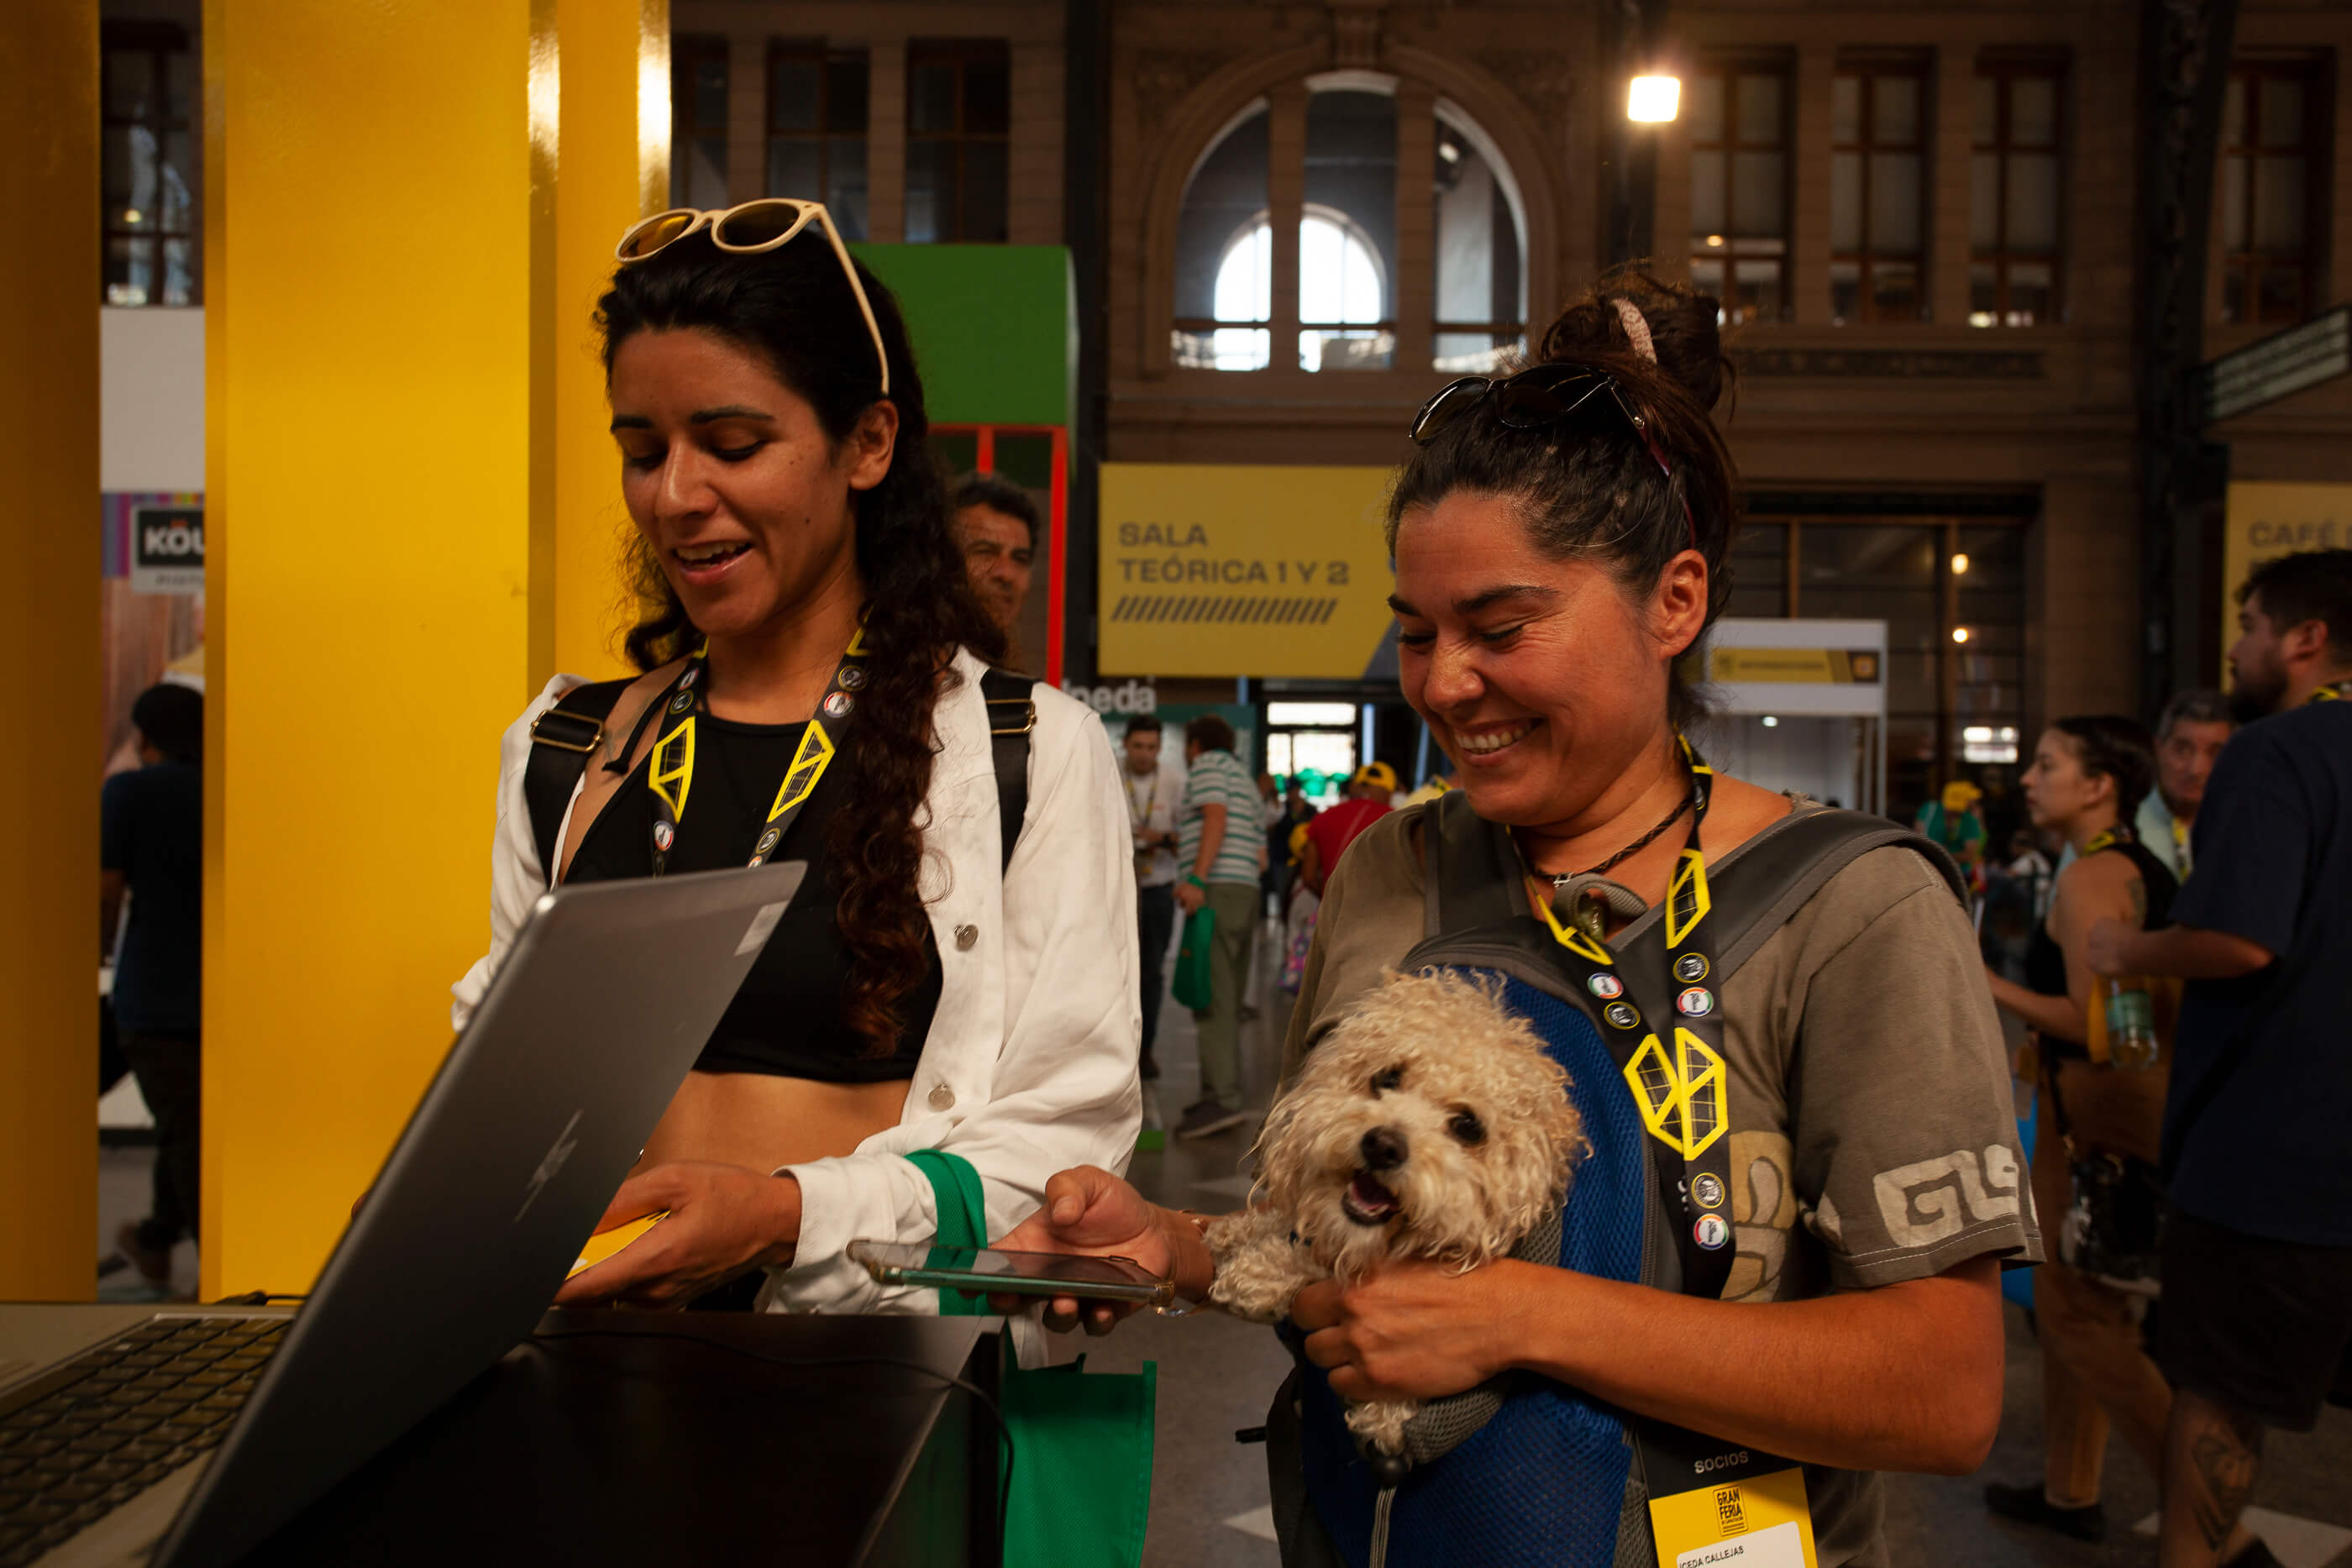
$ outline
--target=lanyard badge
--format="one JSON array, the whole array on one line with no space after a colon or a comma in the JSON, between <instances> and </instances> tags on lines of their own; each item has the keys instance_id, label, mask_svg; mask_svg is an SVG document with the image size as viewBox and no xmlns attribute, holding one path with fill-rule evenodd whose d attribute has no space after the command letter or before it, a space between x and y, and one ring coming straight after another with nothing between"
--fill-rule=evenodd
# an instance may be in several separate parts
<instances>
[{"instance_id":1,"label":"lanyard badge","mask_svg":"<svg viewBox=\"0 0 2352 1568\"><path fill-rule=\"evenodd\" d=\"M862 626L839 661L775 796L747 864L759 867L774 852L835 756L860 692L866 682L865 634ZM651 836L652 875L663 874L688 800L695 766L697 722L702 711L708 643L690 658L659 709L673 725L656 744L649 761L647 786L654 800Z\"/></svg>"},{"instance_id":2,"label":"lanyard badge","mask_svg":"<svg viewBox=\"0 0 2352 1568\"><path fill-rule=\"evenodd\" d=\"M1735 1255L1730 1213L1727 1083L1709 921L1714 906L1700 838L1715 774L1686 739L1677 737L1692 788L1692 822L1661 913L1673 1014L1665 1021L1646 1021L1615 956L1598 933L1561 921L1548 899L1539 902L1544 921L1598 1009L1614 1058L1652 1140L1664 1210L1675 1223L1686 1293L1719 1299ZM1790 1461L1643 1418L1635 1423L1660 1568L1693 1568L1736 1562L1742 1568L1815 1568L1815 1552L1802 1470Z\"/></svg>"}]
</instances>

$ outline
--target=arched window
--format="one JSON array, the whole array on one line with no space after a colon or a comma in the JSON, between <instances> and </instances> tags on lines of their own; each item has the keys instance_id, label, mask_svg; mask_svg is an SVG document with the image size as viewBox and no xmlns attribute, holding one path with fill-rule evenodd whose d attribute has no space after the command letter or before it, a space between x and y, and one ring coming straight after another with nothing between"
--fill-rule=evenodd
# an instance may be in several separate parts
<instances>
[{"instance_id":1,"label":"arched window","mask_svg":"<svg viewBox=\"0 0 2352 1568\"><path fill-rule=\"evenodd\" d=\"M1306 371L1419 369L1397 364L1399 300L1415 297L1404 267L1419 267L1419 292L1433 307L1426 329L1435 369L1485 369L1523 340L1526 220L1517 186L1491 141L1457 107L1424 97L1416 125L1401 126L1394 79L1362 71L1311 78L1289 145L1304 150L1286 183L1298 223L1295 266L1297 368ZM1274 304L1289 249L1273 244L1272 108L1261 99L1238 113L1196 163L1183 196L1176 230L1172 358L1177 367L1243 371L1266 370L1274 361ZM1399 251L1399 137L1433 135L1431 250L1407 262Z\"/></svg>"},{"instance_id":2,"label":"arched window","mask_svg":"<svg viewBox=\"0 0 2352 1568\"><path fill-rule=\"evenodd\" d=\"M1518 189L1491 141L1459 110L1441 100L1435 113L1434 196L1435 369L1470 374L1487 372L1522 344L1525 333L1525 225Z\"/></svg>"}]
</instances>

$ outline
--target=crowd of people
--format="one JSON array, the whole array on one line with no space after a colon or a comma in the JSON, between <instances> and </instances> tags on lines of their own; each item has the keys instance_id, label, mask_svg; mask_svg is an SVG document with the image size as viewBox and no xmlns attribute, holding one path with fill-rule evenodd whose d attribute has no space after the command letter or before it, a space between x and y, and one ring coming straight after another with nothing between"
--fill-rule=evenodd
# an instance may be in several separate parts
<instances>
[{"instance_id":1,"label":"crowd of people","mask_svg":"<svg viewBox=\"0 0 2352 1568\"><path fill-rule=\"evenodd\" d=\"M1007 670L1039 521L1024 491L982 475L951 488L929 450L922 385L895 301L811 204L767 202L634 226L598 314L643 617L626 638L633 678L551 681L504 738L488 953L454 988L460 1028L548 887L803 858L810 875L605 1217L667 1218L561 1288L559 1301L819 1312L938 1311L931 1293L883 1287L843 1256L851 1238L926 1243L939 1232L941 1160L978 1184L989 1233L1014 1249L1127 1256L1205 1300L1216 1275L1207 1217L1155 1206L1126 1181L1178 936L1205 977L1192 992L1201 1082L1174 1134L1204 1139L1246 1123L1241 1037L1256 939L1270 916L1284 932L1286 1081L1399 968L1475 937L1507 947L1594 1140L1608 1127L1664 1185L1615 1189L1594 1165L1567 1189L1558 1256L1402 1262L1305 1288L1284 1327L1297 1369L1270 1397L1267 1460L1285 1563L1505 1561L1516 1543L1580 1532L1645 1562L1673 1544L1665 1452L1687 1437L1774 1472L1788 1524L1822 1568L1886 1562L1878 1471L1973 1472L1992 1447L2002 1404L2001 1271L2039 1263L2045 1470L1987 1489L1997 1512L2082 1538L2101 1533L2099 1459L2110 1424L2163 1484L2165 1568L2272 1561L2242 1523L2267 1427L2309 1428L2352 1346L2352 1186L2335 1145L2352 1104L2344 1033L2352 909L2352 550L2270 560L2241 586L2235 715L2210 692L2175 698L2155 736L2119 716L2060 716L2038 739L2021 792L2031 821L1996 865L1972 783L1939 792L1917 831L1749 785L1706 764L1677 662L1726 606L1738 478L1713 415L1727 379L1715 299L1631 269L1606 277L1534 338L1524 366L1450 382L1397 431L1402 465L1386 511L1402 688L1444 758L1413 794L1370 758L1328 810L1253 772L1226 718L1133 716L1115 747L1086 705ZM1439 1398L1497 1388L1492 1443L1379 1480L1346 1432L1349 1401ZM120 998L150 1060L185 1024L138 954L135 915ZM1367 1139L1351 1174L1377 1226L1399 1213L1402 1144ZM173 873L139 832L109 832L140 911ZM176 775L110 789L110 825L192 799ZM2023 883L2019 952L1971 922L1984 894ZM1071 1296L1038 1310L1045 1328L1111 1332L1122 1309ZM596 743L551 759L537 726L558 706L596 728ZM2022 1142L2012 1081L2035 1084L2035 1138ZM1457 1114L1435 1134L1474 1151L1486 1134Z\"/></svg>"}]
</instances>

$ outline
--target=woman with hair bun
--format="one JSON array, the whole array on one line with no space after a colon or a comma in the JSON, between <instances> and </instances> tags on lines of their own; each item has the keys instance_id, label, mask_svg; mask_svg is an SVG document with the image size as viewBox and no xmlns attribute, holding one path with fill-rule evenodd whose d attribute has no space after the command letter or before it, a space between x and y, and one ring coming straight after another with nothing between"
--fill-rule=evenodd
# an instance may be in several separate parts
<instances>
[{"instance_id":1,"label":"woman with hair bun","mask_svg":"<svg viewBox=\"0 0 2352 1568\"><path fill-rule=\"evenodd\" d=\"M1710 413L1727 384L1715 299L1632 269L1610 274L1551 323L1517 374L1455 381L1422 407L1389 509L1402 689L1459 771L1461 789L1383 819L1354 844L1329 881L1287 1044L1293 1068L1389 973L1433 964L1493 972L1568 1072L1591 1145L1563 1202L1561 1252L1461 1270L1444 1262L1389 1262L1353 1285L1309 1285L1290 1309L1299 1366L1269 1411L1269 1465L1286 1564L1694 1562L1733 1530L1772 1561L1885 1564L1877 1469L1969 1472L1990 1448L2002 1405L2000 1260L2039 1258L1999 1030L1949 858L1892 823L1777 794L1711 771L1685 728L1701 711L1676 667L1727 602L1736 476ZM1044 1210L1006 1245L1117 1252L1171 1268L1188 1298L1209 1294L1215 1262L1193 1218L1156 1208L1106 1171L1056 1176ZM1447 1398L1488 1385L1500 1406L1461 1446L1414 1450L1409 1467L1372 1463L1349 1441L1340 1401ZM1351 1223L1410 1224L1408 1180ZM1077 1302L1049 1305L1049 1327L1077 1322ZM1115 1314L1088 1305L1087 1327L1106 1332Z\"/></svg>"},{"instance_id":2,"label":"woman with hair bun","mask_svg":"<svg viewBox=\"0 0 2352 1568\"><path fill-rule=\"evenodd\" d=\"M491 950L455 988L459 1026L485 992L532 900L551 884L805 859L810 873L606 1214L610 1224L667 1210L653 1230L565 1285L558 1300L817 1311L936 1311L936 1292L882 1290L842 1254L853 1238L929 1242L936 1235L933 1186L908 1154L931 1148L963 1157L979 1177L991 1236L1034 1209L1048 1176L1072 1162L1124 1163L1139 1122L1138 974L1129 842L1113 754L1091 710L1024 677L1010 698L984 697L982 682L1005 645L970 590L928 434L922 387L894 298L842 246L817 204L768 199L722 213L668 212L630 229L598 317L641 619L625 641L639 677L594 688L559 675L506 734L493 862ZM561 819L535 823L528 789L536 723L560 703L584 730L603 723ZM1029 704L1026 815L1001 832L990 700Z\"/></svg>"}]
</instances>

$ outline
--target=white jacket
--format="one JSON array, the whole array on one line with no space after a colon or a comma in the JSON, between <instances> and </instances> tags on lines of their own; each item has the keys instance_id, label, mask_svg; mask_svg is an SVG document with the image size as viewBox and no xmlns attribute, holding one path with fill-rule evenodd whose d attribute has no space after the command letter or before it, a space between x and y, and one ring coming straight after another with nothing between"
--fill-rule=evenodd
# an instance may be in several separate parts
<instances>
[{"instance_id":1,"label":"white jacket","mask_svg":"<svg viewBox=\"0 0 2352 1568\"><path fill-rule=\"evenodd\" d=\"M1026 823L1011 863L1002 873L998 799L980 661L964 652L953 663L962 683L935 707L937 757L928 794L921 888L945 978L899 1124L866 1140L852 1155L784 1167L801 1184L803 1215L795 1264L773 1272L766 1300L771 1309L809 1312L936 1312L935 1291L884 1291L843 1254L852 1239L929 1243L938 1230L933 1189L904 1153L937 1147L969 1159L982 1182L990 1238L1002 1236L1037 1207L1052 1174L1085 1163L1123 1173L1139 1129L1139 985L1131 843L1115 752L1092 710L1042 684L1035 686ZM546 886L522 791L531 722L582 678L558 675L504 735L492 858L491 949L454 988L453 1022L461 1029L498 970L530 905Z\"/></svg>"}]
</instances>

